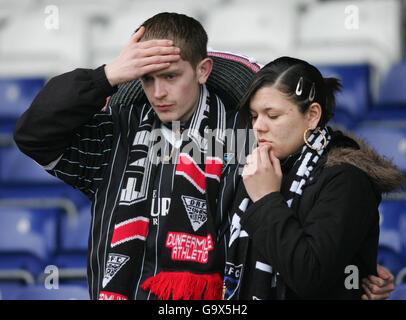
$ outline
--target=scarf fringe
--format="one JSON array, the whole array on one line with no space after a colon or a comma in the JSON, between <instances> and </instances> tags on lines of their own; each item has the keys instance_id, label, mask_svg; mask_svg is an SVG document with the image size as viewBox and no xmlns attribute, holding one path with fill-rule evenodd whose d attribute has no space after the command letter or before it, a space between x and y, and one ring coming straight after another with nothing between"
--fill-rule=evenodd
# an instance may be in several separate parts
<instances>
[{"instance_id":1,"label":"scarf fringe","mask_svg":"<svg viewBox=\"0 0 406 320\"><path fill-rule=\"evenodd\" d=\"M203 275L186 272L168 272L162 271L156 276L148 278L141 286L144 290L148 289L160 299L167 300L171 298L174 300L222 300L223 281L219 273L211 274L203 274Z\"/></svg>"}]
</instances>

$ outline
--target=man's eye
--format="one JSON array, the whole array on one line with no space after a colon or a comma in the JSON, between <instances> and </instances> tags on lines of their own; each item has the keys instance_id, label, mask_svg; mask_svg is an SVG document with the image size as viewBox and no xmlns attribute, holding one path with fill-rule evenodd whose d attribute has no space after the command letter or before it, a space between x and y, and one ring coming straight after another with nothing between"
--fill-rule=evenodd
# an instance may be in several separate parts
<instances>
[{"instance_id":1,"label":"man's eye","mask_svg":"<svg viewBox=\"0 0 406 320\"><path fill-rule=\"evenodd\" d=\"M176 78L176 76L172 74L168 75L167 74L167 79L170 80L172 80Z\"/></svg>"},{"instance_id":2,"label":"man's eye","mask_svg":"<svg viewBox=\"0 0 406 320\"><path fill-rule=\"evenodd\" d=\"M268 115L269 118L273 120L278 118L280 116L275 115L271 116L272 115Z\"/></svg>"}]
</instances>

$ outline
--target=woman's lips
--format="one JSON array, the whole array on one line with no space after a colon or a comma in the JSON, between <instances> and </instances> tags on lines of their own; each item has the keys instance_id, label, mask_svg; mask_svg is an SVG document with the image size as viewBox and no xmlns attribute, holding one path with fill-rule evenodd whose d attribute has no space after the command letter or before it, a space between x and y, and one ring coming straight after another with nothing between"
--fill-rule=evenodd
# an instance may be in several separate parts
<instances>
[{"instance_id":1,"label":"woman's lips","mask_svg":"<svg viewBox=\"0 0 406 320\"><path fill-rule=\"evenodd\" d=\"M258 142L258 144L270 144L273 142L265 139L259 139Z\"/></svg>"}]
</instances>

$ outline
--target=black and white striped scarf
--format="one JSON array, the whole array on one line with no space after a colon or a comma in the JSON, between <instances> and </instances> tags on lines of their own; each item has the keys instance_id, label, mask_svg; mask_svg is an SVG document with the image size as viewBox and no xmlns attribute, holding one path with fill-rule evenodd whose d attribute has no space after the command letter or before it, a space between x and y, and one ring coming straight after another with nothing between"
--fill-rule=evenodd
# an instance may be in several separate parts
<instances>
[{"instance_id":1,"label":"black and white striped scarf","mask_svg":"<svg viewBox=\"0 0 406 320\"><path fill-rule=\"evenodd\" d=\"M230 236L228 246L227 259L225 269L223 295L223 300L238 300L240 296L240 283L243 276L248 256L249 236L247 232L241 228L240 221L248 206L252 203L241 179L231 213L231 219ZM290 187L281 191L286 199L287 205L294 210L297 210L302 193L302 189L309 178L313 169L323 153L325 149L317 151L304 144L297 159L287 174L285 184ZM324 141L323 135L317 131L320 129L326 138L326 147L331 139L328 129L326 127L322 129L319 128L315 129L307 140L310 145L315 148L319 148L323 145ZM277 270L273 270L270 265L257 261L257 267L265 269L273 274L271 283L267 284L262 283L257 285L263 290L263 285L269 285L269 291L276 286L277 276ZM251 272L256 272L252 269Z\"/></svg>"},{"instance_id":2,"label":"black and white striped scarf","mask_svg":"<svg viewBox=\"0 0 406 320\"><path fill-rule=\"evenodd\" d=\"M197 108L192 117L189 128L185 129L178 138L182 137L182 144L174 159L176 166L171 202L167 221L162 232L163 238L158 243L161 252L162 272L146 280L142 285L145 290L149 290L161 299L220 299L222 288L223 255L217 249L217 230L214 220L223 161L222 154L218 157L208 152L208 146L215 146L216 150L223 150L226 117L224 105L216 95L211 95L206 87L202 84L200 98ZM129 140L134 142L130 148L130 156L123 182L118 209L115 215L115 224L108 251L108 257L99 299L132 299L141 266L149 224L149 213L151 212L152 186L157 169L157 157L161 157L156 149L157 135L163 131L156 130L160 122L150 106L146 105L137 129ZM207 134L209 130L213 130L212 141L208 141Z\"/></svg>"}]
</instances>

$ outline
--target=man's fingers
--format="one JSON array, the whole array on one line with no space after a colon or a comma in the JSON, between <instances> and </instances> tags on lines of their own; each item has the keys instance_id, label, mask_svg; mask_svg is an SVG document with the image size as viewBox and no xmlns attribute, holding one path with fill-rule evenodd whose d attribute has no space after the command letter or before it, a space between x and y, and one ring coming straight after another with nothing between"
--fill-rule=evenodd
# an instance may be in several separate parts
<instances>
[{"instance_id":1,"label":"man's fingers","mask_svg":"<svg viewBox=\"0 0 406 320\"><path fill-rule=\"evenodd\" d=\"M145 31L145 27L143 26L141 26L131 37L131 41L136 42L138 42L141 38L143 35Z\"/></svg>"},{"instance_id":2,"label":"man's fingers","mask_svg":"<svg viewBox=\"0 0 406 320\"><path fill-rule=\"evenodd\" d=\"M377 267L377 272L379 277L385 280L393 281L394 279L394 277L392 273L391 273L387 270L378 264Z\"/></svg>"},{"instance_id":3,"label":"man's fingers","mask_svg":"<svg viewBox=\"0 0 406 320\"><path fill-rule=\"evenodd\" d=\"M147 57L139 60L139 61L138 65L141 67L152 65L168 63L179 61L180 57L179 55L166 55L164 56L157 56Z\"/></svg>"},{"instance_id":4,"label":"man's fingers","mask_svg":"<svg viewBox=\"0 0 406 320\"><path fill-rule=\"evenodd\" d=\"M372 283L370 284L374 284L381 287L381 286L385 285L386 281L380 278L373 275L369 275L371 276L368 276L368 280Z\"/></svg>"},{"instance_id":5,"label":"man's fingers","mask_svg":"<svg viewBox=\"0 0 406 320\"><path fill-rule=\"evenodd\" d=\"M362 286L365 292L365 300L373 300L373 295L369 289L366 285L362 284Z\"/></svg>"},{"instance_id":6,"label":"man's fingers","mask_svg":"<svg viewBox=\"0 0 406 320\"><path fill-rule=\"evenodd\" d=\"M390 293L394 288L394 287L392 283L387 283L383 280L379 278L373 276L371 276L367 279L362 279L363 285L367 286L371 293L372 293L376 295L389 295ZM373 280L370 279L374 277Z\"/></svg>"},{"instance_id":7,"label":"man's fingers","mask_svg":"<svg viewBox=\"0 0 406 320\"><path fill-rule=\"evenodd\" d=\"M180 53L180 49L176 47L170 46L167 47L161 46L157 47L153 47L144 49L140 49L141 53L142 51L142 56L147 57L157 56L174 55L179 55Z\"/></svg>"},{"instance_id":8,"label":"man's fingers","mask_svg":"<svg viewBox=\"0 0 406 320\"><path fill-rule=\"evenodd\" d=\"M365 293L362 297L363 300L382 300L387 299L391 296L390 295L389 293L377 294L370 290L369 287L364 284L362 284L363 290L364 288Z\"/></svg>"},{"instance_id":9,"label":"man's fingers","mask_svg":"<svg viewBox=\"0 0 406 320\"><path fill-rule=\"evenodd\" d=\"M171 47L173 46L173 42L172 40L164 39L154 39L152 40L145 41L139 42L137 43L137 47L141 49L147 49L155 47Z\"/></svg>"}]
</instances>

